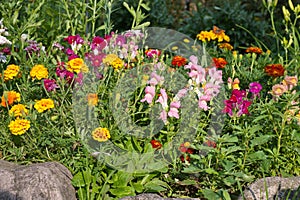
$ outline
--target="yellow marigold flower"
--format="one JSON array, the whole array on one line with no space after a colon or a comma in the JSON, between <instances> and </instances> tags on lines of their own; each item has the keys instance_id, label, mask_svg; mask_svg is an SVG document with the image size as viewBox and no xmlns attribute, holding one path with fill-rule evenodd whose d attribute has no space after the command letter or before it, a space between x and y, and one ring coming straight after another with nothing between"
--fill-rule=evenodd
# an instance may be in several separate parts
<instances>
[{"instance_id":1,"label":"yellow marigold flower","mask_svg":"<svg viewBox=\"0 0 300 200\"><path fill-rule=\"evenodd\" d=\"M8 127L9 127L10 130L13 135L21 135L25 133L30 127L30 121L25 119L16 119L15 121L11 121Z\"/></svg>"},{"instance_id":2,"label":"yellow marigold flower","mask_svg":"<svg viewBox=\"0 0 300 200\"><path fill-rule=\"evenodd\" d=\"M214 40L215 38L215 34L211 31L201 31L196 37L203 42L210 41L210 40Z\"/></svg>"},{"instance_id":3,"label":"yellow marigold flower","mask_svg":"<svg viewBox=\"0 0 300 200\"><path fill-rule=\"evenodd\" d=\"M107 128L103 128L99 127L97 128L92 132L92 136L94 140L101 142L107 141L111 136L110 137L110 133L108 129Z\"/></svg>"},{"instance_id":4,"label":"yellow marigold flower","mask_svg":"<svg viewBox=\"0 0 300 200\"><path fill-rule=\"evenodd\" d=\"M103 59L103 63L107 65L111 65L113 68L117 70L122 68L124 65L124 64L123 60L119 58L116 54L109 54Z\"/></svg>"},{"instance_id":5,"label":"yellow marigold flower","mask_svg":"<svg viewBox=\"0 0 300 200\"><path fill-rule=\"evenodd\" d=\"M28 114L28 110L26 108L23 104L19 104L12 106L13 107L9 110L9 114L15 116L17 118L24 116L26 116Z\"/></svg>"},{"instance_id":6,"label":"yellow marigold flower","mask_svg":"<svg viewBox=\"0 0 300 200\"><path fill-rule=\"evenodd\" d=\"M35 109L40 113L41 113L52 108L54 108L54 101L51 99L42 99L38 101L37 100L34 106Z\"/></svg>"},{"instance_id":7,"label":"yellow marigold flower","mask_svg":"<svg viewBox=\"0 0 300 200\"><path fill-rule=\"evenodd\" d=\"M87 95L88 104L89 106L93 106L97 105L98 101L98 97L97 94L93 93L91 93Z\"/></svg>"},{"instance_id":8,"label":"yellow marigold flower","mask_svg":"<svg viewBox=\"0 0 300 200\"><path fill-rule=\"evenodd\" d=\"M30 75L33 79L36 78L39 80L43 79L44 78L48 78L48 71L46 67L44 65L38 64L39 65L35 65L32 69L31 68Z\"/></svg>"},{"instance_id":9,"label":"yellow marigold flower","mask_svg":"<svg viewBox=\"0 0 300 200\"><path fill-rule=\"evenodd\" d=\"M218 39L218 42L222 42L224 40L228 42L230 41L230 40L229 36L226 35L224 30L221 29L216 26L213 26L213 30L212 31L215 35L215 39Z\"/></svg>"},{"instance_id":10,"label":"yellow marigold flower","mask_svg":"<svg viewBox=\"0 0 300 200\"><path fill-rule=\"evenodd\" d=\"M71 60L67 62L67 67L66 69L71 72L74 72L78 74L80 71L84 72L88 72L88 69L84 62L84 60L80 58L76 58Z\"/></svg>"},{"instance_id":11,"label":"yellow marigold flower","mask_svg":"<svg viewBox=\"0 0 300 200\"><path fill-rule=\"evenodd\" d=\"M2 99L1 104L4 108L5 107L9 105L11 105L15 102L19 102L21 100L21 96L20 93L18 93L14 91L5 91L3 95L1 101Z\"/></svg>"},{"instance_id":12,"label":"yellow marigold flower","mask_svg":"<svg viewBox=\"0 0 300 200\"><path fill-rule=\"evenodd\" d=\"M6 81L11 80L19 74L20 68L18 65L10 64L12 65L8 65L6 70L4 70L4 80Z\"/></svg>"},{"instance_id":13,"label":"yellow marigold flower","mask_svg":"<svg viewBox=\"0 0 300 200\"><path fill-rule=\"evenodd\" d=\"M222 49L233 50L233 46L230 44L226 42L225 43L221 43L217 46L220 46L218 47Z\"/></svg>"}]
</instances>

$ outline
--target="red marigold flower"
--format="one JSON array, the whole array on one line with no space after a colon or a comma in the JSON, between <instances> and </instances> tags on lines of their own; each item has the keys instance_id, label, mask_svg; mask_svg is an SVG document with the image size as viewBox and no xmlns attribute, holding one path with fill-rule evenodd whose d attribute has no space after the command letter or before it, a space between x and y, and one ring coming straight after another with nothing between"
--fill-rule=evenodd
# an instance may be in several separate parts
<instances>
[{"instance_id":1,"label":"red marigold flower","mask_svg":"<svg viewBox=\"0 0 300 200\"><path fill-rule=\"evenodd\" d=\"M152 146L152 148L159 149L163 146L162 145L158 140L153 140L155 139L151 140L151 142L150 142Z\"/></svg>"},{"instance_id":2,"label":"red marigold flower","mask_svg":"<svg viewBox=\"0 0 300 200\"><path fill-rule=\"evenodd\" d=\"M251 53L262 54L263 52L261 48L257 47L250 47L246 49L246 53Z\"/></svg>"},{"instance_id":3,"label":"red marigold flower","mask_svg":"<svg viewBox=\"0 0 300 200\"><path fill-rule=\"evenodd\" d=\"M187 63L187 59L181 56L174 56L171 63L174 67L175 66L179 67L183 66Z\"/></svg>"},{"instance_id":4,"label":"red marigold flower","mask_svg":"<svg viewBox=\"0 0 300 200\"><path fill-rule=\"evenodd\" d=\"M206 140L208 141L204 142L207 146L214 148L216 148L216 142L215 142L211 140Z\"/></svg>"},{"instance_id":5,"label":"red marigold flower","mask_svg":"<svg viewBox=\"0 0 300 200\"><path fill-rule=\"evenodd\" d=\"M214 63L216 67L216 68L221 69L225 68L225 65L228 64L226 60L223 58L213 58Z\"/></svg>"},{"instance_id":6,"label":"red marigold flower","mask_svg":"<svg viewBox=\"0 0 300 200\"><path fill-rule=\"evenodd\" d=\"M285 69L284 68L281 64L272 64L265 66L265 71L269 76L276 77L283 76L284 74Z\"/></svg>"}]
</instances>

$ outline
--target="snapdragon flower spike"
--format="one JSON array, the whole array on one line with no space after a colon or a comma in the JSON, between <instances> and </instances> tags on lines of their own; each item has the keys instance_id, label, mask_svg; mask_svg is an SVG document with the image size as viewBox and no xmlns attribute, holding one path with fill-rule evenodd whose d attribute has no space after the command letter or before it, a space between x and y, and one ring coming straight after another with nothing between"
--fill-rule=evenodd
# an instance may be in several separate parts
<instances>
[{"instance_id":1,"label":"snapdragon flower spike","mask_svg":"<svg viewBox=\"0 0 300 200\"><path fill-rule=\"evenodd\" d=\"M242 90L234 89L232 92L232 94L229 100L225 100L224 103L225 103L225 107L223 110L224 113L229 113L227 114L231 117L235 116L234 110L235 112L237 109L236 116L239 117L243 114L249 115L250 114L248 110L248 107L253 103L250 101L242 99L246 97L246 91Z\"/></svg>"},{"instance_id":2,"label":"snapdragon flower spike","mask_svg":"<svg viewBox=\"0 0 300 200\"><path fill-rule=\"evenodd\" d=\"M188 69L191 71L188 74L192 81L196 83L196 85L198 85L206 81L205 78L206 73L204 68L197 64L198 60L199 59L195 56L191 56L190 59L192 61L187 64L189 65L185 65L184 69Z\"/></svg>"},{"instance_id":3,"label":"snapdragon flower spike","mask_svg":"<svg viewBox=\"0 0 300 200\"><path fill-rule=\"evenodd\" d=\"M156 102L160 103L162 106L163 110L162 110L160 115L160 119L162 119L162 120L166 125L167 119L167 114L168 104L167 100L168 102L168 97L166 92L165 89L161 88L163 89L160 89L160 92L161 94Z\"/></svg>"},{"instance_id":4,"label":"snapdragon flower spike","mask_svg":"<svg viewBox=\"0 0 300 200\"><path fill-rule=\"evenodd\" d=\"M69 36L63 39L66 41L70 44L73 51L78 51L82 46L82 45L84 42L83 38L80 37L80 35L77 35L73 36Z\"/></svg>"},{"instance_id":5,"label":"snapdragon flower spike","mask_svg":"<svg viewBox=\"0 0 300 200\"><path fill-rule=\"evenodd\" d=\"M45 89L49 92L54 91L55 89L59 88L59 87L56 83L54 79L44 79L43 82Z\"/></svg>"},{"instance_id":6,"label":"snapdragon flower spike","mask_svg":"<svg viewBox=\"0 0 300 200\"><path fill-rule=\"evenodd\" d=\"M156 72L152 72L150 76L152 78L148 81L148 85L149 84L153 86L156 86L157 84L162 85L164 81L164 77L162 76L158 76L160 75L156 74Z\"/></svg>"},{"instance_id":7,"label":"snapdragon flower spike","mask_svg":"<svg viewBox=\"0 0 300 200\"><path fill-rule=\"evenodd\" d=\"M140 101L143 102L147 101L148 104L151 104L155 95L155 86L147 86L145 89L145 93L146 93L145 97Z\"/></svg>"},{"instance_id":8,"label":"snapdragon flower spike","mask_svg":"<svg viewBox=\"0 0 300 200\"><path fill-rule=\"evenodd\" d=\"M178 119L179 119L179 112L178 108L179 109L181 105L180 106L180 101L172 101L170 104L170 109L168 113L169 118L170 117L174 117Z\"/></svg>"}]
</instances>

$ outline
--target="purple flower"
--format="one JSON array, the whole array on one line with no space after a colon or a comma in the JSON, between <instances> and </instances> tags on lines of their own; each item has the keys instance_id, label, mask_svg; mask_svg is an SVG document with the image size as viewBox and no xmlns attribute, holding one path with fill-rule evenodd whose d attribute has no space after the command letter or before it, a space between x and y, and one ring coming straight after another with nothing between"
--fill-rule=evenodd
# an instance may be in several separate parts
<instances>
[{"instance_id":1,"label":"purple flower","mask_svg":"<svg viewBox=\"0 0 300 200\"><path fill-rule=\"evenodd\" d=\"M238 117L242 115L242 114L246 114L248 115L250 114L248 110L248 108L252 103L251 101L243 100L244 101L240 104L238 108L239 108L239 112L238 110L237 115Z\"/></svg>"},{"instance_id":2,"label":"purple flower","mask_svg":"<svg viewBox=\"0 0 300 200\"><path fill-rule=\"evenodd\" d=\"M73 73L67 70L66 70L64 66L58 66L56 69L56 75L61 79L66 79L70 85L71 81L72 82L74 75Z\"/></svg>"},{"instance_id":3,"label":"purple flower","mask_svg":"<svg viewBox=\"0 0 300 200\"><path fill-rule=\"evenodd\" d=\"M256 82L253 82L249 84L249 90L253 95L253 97L259 96L259 93L262 89L262 87L260 83Z\"/></svg>"},{"instance_id":4,"label":"purple flower","mask_svg":"<svg viewBox=\"0 0 300 200\"><path fill-rule=\"evenodd\" d=\"M55 80L51 79L44 79L43 82L45 89L49 92L50 92L60 87L56 84Z\"/></svg>"}]
</instances>

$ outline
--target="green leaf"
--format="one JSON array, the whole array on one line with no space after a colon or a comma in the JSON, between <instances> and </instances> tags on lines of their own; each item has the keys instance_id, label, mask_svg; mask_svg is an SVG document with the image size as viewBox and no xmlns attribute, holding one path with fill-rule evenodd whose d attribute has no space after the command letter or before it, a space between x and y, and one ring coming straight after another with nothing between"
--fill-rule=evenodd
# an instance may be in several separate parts
<instances>
[{"instance_id":1,"label":"green leaf","mask_svg":"<svg viewBox=\"0 0 300 200\"><path fill-rule=\"evenodd\" d=\"M78 187L84 187L86 185L83 177L83 173L81 172L79 172L73 176L72 182L73 186Z\"/></svg>"},{"instance_id":2,"label":"green leaf","mask_svg":"<svg viewBox=\"0 0 300 200\"><path fill-rule=\"evenodd\" d=\"M221 200L221 198L219 194L209 189L204 189L201 191L205 198L210 200L214 199L215 200Z\"/></svg>"},{"instance_id":3,"label":"green leaf","mask_svg":"<svg viewBox=\"0 0 300 200\"><path fill-rule=\"evenodd\" d=\"M211 168L208 168L204 170L205 172L209 174L213 174L218 175L219 173L218 172Z\"/></svg>"},{"instance_id":4,"label":"green leaf","mask_svg":"<svg viewBox=\"0 0 300 200\"><path fill-rule=\"evenodd\" d=\"M128 186L122 186L124 187L111 188L110 191L112 194L118 197L128 196L133 195L135 195L134 190L132 187Z\"/></svg>"},{"instance_id":5,"label":"green leaf","mask_svg":"<svg viewBox=\"0 0 300 200\"><path fill-rule=\"evenodd\" d=\"M169 186L167 183L160 180L156 178L152 180L144 185L144 186L146 190L146 191L151 192L159 192L167 190L167 189Z\"/></svg>"},{"instance_id":6,"label":"green leaf","mask_svg":"<svg viewBox=\"0 0 300 200\"><path fill-rule=\"evenodd\" d=\"M136 183L133 183L132 185L137 193L142 193L144 191L144 187L141 183L141 181L140 181Z\"/></svg>"},{"instance_id":7,"label":"green leaf","mask_svg":"<svg viewBox=\"0 0 300 200\"><path fill-rule=\"evenodd\" d=\"M198 173L203 171L203 170L194 166L190 166L186 168L184 168L182 172L185 173Z\"/></svg>"},{"instance_id":8,"label":"green leaf","mask_svg":"<svg viewBox=\"0 0 300 200\"><path fill-rule=\"evenodd\" d=\"M196 185L198 182L194 180L184 180L180 182L180 185Z\"/></svg>"},{"instance_id":9,"label":"green leaf","mask_svg":"<svg viewBox=\"0 0 300 200\"><path fill-rule=\"evenodd\" d=\"M254 146L261 145L267 142L272 138L275 136L271 135L264 135L262 136L256 137L250 141L251 144L250 145L252 149Z\"/></svg>"},{"instance_id":10,"label":"green leaf","mask_svg":"<svg viewBox=\"0 0 300 200\"><path fill-rule=\"evenodd\" d=\"M264 152L262 151L258 151L254 153L248 155L248 160L252 161L255 160L263 160L267 158Z\"/></svg>"},{"instance_id":11,"label":"green leaf","mask_svg":"<svg viewBox=\"0 0 300 200\"><path fill-rule=\"evenodd\" d=\"M228 155L234 152L242 150L243 149L239 146L231 146L227 148L222 148L222 151L227 155Z\"/></svg>"},{"instance_id":12,"label":"green leaf","mask_svg":"<svg viewBox=\"0 0 300 200\"><path fill-rule=\"evenodd\" d=\"M263 119L268 118L268 115L262 115L257 117L251 122L255 123Z\"/></svg>"}]
</instances>

